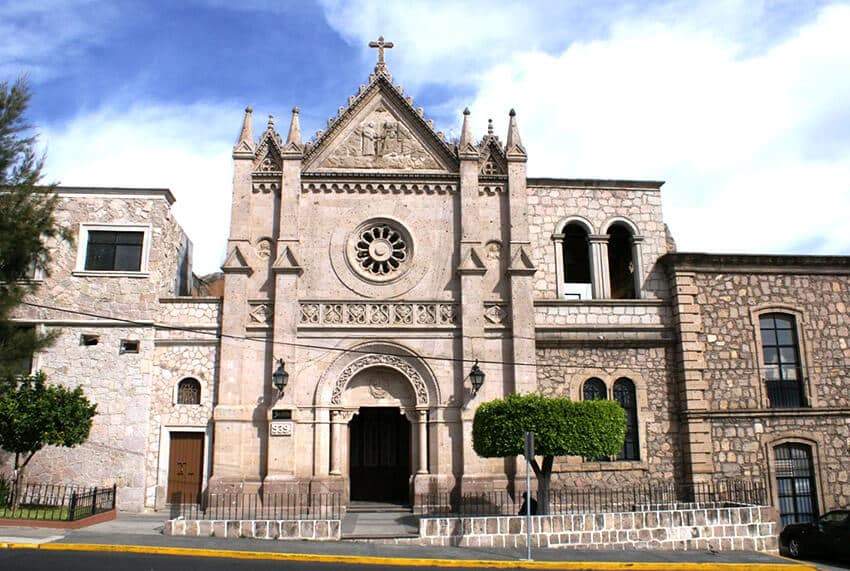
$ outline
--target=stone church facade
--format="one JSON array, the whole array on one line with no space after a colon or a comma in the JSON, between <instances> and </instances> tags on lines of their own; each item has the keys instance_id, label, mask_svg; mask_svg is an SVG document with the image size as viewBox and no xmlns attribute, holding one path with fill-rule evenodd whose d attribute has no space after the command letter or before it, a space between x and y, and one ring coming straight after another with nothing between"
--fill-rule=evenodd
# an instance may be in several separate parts
<instances>
[{"instance_id":1,"label":"stone church facade","mask_svg":"<svg viewBox=\"0 0 850 571\"><path fill-rule=\"evenodd\" d=\"M33 361L56 382L82 386L100 408L89 443L73 451L47 450L35 461L30 475L46 480L118 483L120 504L129 509L154 508L199 490L337 492L349 500L416 502L426 493L509 489L519 474L515 461L479 458L471 446L472 419L479 404L514 392L617 400L627 409L630 427L622 453L606 459L559 458L556 477L562 485L611 487L659 480L688 482L733 477L763 477L787 522L849 503L850 405L848 394L850 257L679 254L662 218L660 182L527 177L527 151L513 110L504 141L490 129L482 136L473 135L467 110L458 142L447 141L395 83L383 60L383 45L374 73L311 141L302 140L297 107L284 137L271 119L257 138L249 108L233 151L232 211L220 296L203 297L191 285L191 245L171 216L169 191L152 189L60 189L60 220L78 233L76 245L54 244L55 266L17 318L23 325L60 331L57 343ZM476 393L468 376L476 363L486 376ZM272 379L285 371L287 383L280 388Z\"/></svg>"}]
</instances>

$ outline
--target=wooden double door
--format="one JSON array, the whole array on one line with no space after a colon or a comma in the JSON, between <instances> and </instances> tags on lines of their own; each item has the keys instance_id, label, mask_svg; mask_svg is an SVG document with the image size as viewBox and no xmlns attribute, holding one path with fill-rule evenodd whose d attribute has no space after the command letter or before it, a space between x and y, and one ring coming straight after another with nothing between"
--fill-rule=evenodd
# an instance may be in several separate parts
<instances>
[{"instance_id":1,"label":"wooden double door","mask_svg":"<svg viewBox=\"0 0 850 571\"><path fill-rule=\"evenodd\" d=\"M351 500L402 503L409 503L410 451L410 423L398 408L377 407L373 408L363 407L349 425L350 441L349 445L350 459L349 467Z\"/></svg>"},{"instance_id":2,"label":"wooden double door","mask_svg":"<svg viewBox=\"0 0 850 571\"><path fill-rule=\"evenodd\" d=\"M167 503L174 504L198 503L202 488L203 478L204 432L171 432L170 437L169 466L167 490Z\"/></svg>"}]
</instances>

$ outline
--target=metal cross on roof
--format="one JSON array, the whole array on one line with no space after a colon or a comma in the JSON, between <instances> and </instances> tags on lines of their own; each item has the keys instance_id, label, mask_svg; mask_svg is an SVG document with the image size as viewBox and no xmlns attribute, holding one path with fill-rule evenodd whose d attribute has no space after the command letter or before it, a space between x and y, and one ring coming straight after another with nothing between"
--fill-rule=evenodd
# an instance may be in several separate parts
<instances>
[{"instance_id":1,"label":"metal cross on roof","mask_svg":"<svg viewBox=\"0 0 850 571\"><path fill-rule=\"evenodd\" d=\"M384 49L389 49L394 47L393 42L385 42L383 36L380 36L377 41L371 41L369 44L369 48L378 48L378 60L376 65L376 69L385 69L384 53Z\"/></svg>"}]
</instances>

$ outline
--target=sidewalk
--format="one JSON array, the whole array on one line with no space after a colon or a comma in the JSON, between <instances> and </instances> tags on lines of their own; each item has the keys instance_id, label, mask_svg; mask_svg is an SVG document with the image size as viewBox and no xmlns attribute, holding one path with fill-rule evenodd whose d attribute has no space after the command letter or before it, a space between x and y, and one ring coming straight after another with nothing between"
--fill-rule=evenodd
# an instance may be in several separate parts
<instances>
[{"instance_id":1,"label":"sidewalk","mask_svg":"<svg viewBox=\"0 0 850 571\"><path fill-rule=\"evenodd\" d=\"M503 549L413 546L347 541L332 542L240 540L213 538L171 537L162 535L163 515L120 514L116 520L77 530L66 530L23 528L0 528L0 544L28 544L51 550L69 549L87 551L122 551L192 555L200 557L228 557L253 558L268 554L270 558L285 558L284 554L291 554L293 560L333 561L352 563L382 563L386 565L408 565L414 561L442 566L473 564L500 566L525 559L525 549ZM726 552L714 554L707 552L625 551L582 551L559 549L533 549L533 559L539 562L565 562L569 568L579 563L597 562L607 569L627 568L627 563L630 569L734 568L747 569L814 569L787 559L754 552ZM389 558L382 561L371 561L372 558ZM194 551L183 552L187 548Z\"/></svg>"}]
</instances>

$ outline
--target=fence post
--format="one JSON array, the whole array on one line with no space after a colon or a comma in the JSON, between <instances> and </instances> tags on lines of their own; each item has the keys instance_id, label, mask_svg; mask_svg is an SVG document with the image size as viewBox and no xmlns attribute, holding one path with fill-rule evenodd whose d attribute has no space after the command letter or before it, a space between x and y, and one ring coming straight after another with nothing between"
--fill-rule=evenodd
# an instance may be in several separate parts
<instances>
[{"instance_id":1,"label":"fence post","mask_svg":"<svg viewBox=\"0 0 850 571\"><path fill-rule=\"evenodd\" d=\"M97 505L98 489L96 486L93 491L92 499L92 503L90 515L94 516L97 512Z\"/></svg>"},{"instance_id":2,"label":"fence post","mask_svg":"<svg viewBox=\"0 0 850 571\"><path fill-rule=\"evenodd\" d=\"M114 483L112 487L112 498L111 509L115 509L117 501L117 483Z\"/></svg>"},{"instance_id":3,"label":"fence post","mask_svg":"<svg viewBox=\"0 0 850 571\"><path fill-rule=\"evenodd\" d=\"M71 497L69 503L69 508L68 521L74 521L75 517L75 513L77 501L77 495L76 490L72 490Z\"/></svg>"}]
</instances>

